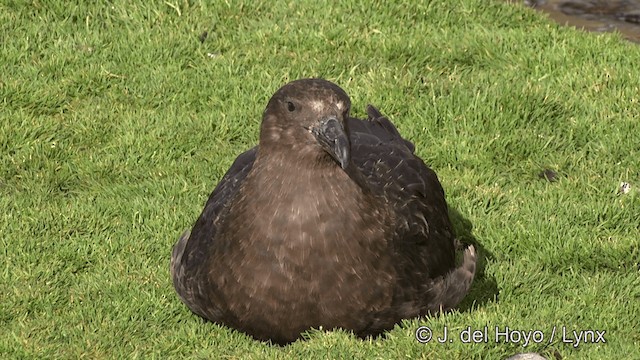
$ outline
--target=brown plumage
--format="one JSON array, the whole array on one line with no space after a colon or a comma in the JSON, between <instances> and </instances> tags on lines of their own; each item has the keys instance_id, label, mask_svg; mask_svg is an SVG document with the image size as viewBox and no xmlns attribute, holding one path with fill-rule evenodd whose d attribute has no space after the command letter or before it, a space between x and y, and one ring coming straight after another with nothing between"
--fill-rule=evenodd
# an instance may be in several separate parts
<instances>
[{"instance_id":1,"label":"brown plumage","mask_svg":"<svg viewBox=\"0 0 640 360\"><path fill-rule=\"evenodd\" d=\"M413 152L415 146L402 138L392 123L372 106L367 107L368 120L349 118L350 100L346 93L333 83L319 79L303 79L286 84L273 95L263 115L259 145L240 155L212 193L195 225L179 239L173 250L171 268L174 286L182 301L195 313L209 320L240 330L258 339L284 344L297 340L302 332L311 328L345 328L362 337L379 334L400 321L455 307L468 292L475 273L476 254L472 245L466 249L460 267L455 264L455 238L448 214L443 190L435 174Z\"/></svg>"}]
</instances>

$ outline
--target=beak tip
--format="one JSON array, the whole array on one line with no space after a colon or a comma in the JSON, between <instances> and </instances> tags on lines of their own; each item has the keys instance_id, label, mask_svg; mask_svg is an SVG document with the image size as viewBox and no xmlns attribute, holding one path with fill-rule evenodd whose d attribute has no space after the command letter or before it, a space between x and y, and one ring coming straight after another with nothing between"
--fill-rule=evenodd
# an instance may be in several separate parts
<instances>
[{"instance_id":1,"label":"beak tip","mask_svg":"<svg viewBox=\"0 0 640 360\"><path fill-rule=\"evenodd\" d=\"M321 122L318 127L314 128L314 134L321 145L340 165L343 170L349 166L350 160L350 146L348 136L342 124L334 116Z\"/></svg>"}]
</instances>

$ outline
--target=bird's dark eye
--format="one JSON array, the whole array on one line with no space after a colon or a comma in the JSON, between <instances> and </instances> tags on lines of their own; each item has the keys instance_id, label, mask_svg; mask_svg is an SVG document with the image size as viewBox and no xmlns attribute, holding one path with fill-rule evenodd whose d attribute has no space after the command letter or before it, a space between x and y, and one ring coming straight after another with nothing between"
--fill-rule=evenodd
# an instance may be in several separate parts
<instances>
[{"instance_id":1,"label":"bird's dark eye","mask_svg":"<svg viewBox=\"0 0 640 360\"><path fill-rule=\"evenodd\" d=\"M288 111L292 112L295 111L296 108L294 104L292 103L294 102L288 101L287 103L287 107Z\"/></svg>"}]
</instances>

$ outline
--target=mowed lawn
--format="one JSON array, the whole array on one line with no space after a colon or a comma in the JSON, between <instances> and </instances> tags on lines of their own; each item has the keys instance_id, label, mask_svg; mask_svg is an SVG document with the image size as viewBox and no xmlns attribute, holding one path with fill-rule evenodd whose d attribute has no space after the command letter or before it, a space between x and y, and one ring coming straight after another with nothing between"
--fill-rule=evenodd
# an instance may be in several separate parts
<instances>
[{"instance_id":1,"label":"mowed lawn","mask_svg":"<svg viewBox=\"0 0 640 360\"><path fill-rule=\"evenodd\" d=\"M501 359L520 352L536 352L553 359L640 359L640 48L615 34L597 35L559 27L532 10L498 1L466 0L397 4L350 0L341 2L303 1L291 3L169 0L92 2L51 0L0 2L0 247L0 358L366 358ZM239 333L204 321L192 314L176 297L169 274L170 251L179 234L194 222L209 194L238 154L257 143L261 114L271 94L284 83L302 77L324 77L342 86L352 98L354 115L361 117L368 102L378 106L416 146L416 151L440 176L459 237L480 248L480 267L471 292L458 311L440 316L406 321L381 339L363 341L344 331L309 331L307 339L282 348L259 342ZM430 327L434 337L426 345L414 339L419 327ZM545 169L556 172L552 183L538 176ZM621 182L631 184L628 193L618 193ZM438 343L447 328L448 341Z\"/></svg>"}]
</instances>

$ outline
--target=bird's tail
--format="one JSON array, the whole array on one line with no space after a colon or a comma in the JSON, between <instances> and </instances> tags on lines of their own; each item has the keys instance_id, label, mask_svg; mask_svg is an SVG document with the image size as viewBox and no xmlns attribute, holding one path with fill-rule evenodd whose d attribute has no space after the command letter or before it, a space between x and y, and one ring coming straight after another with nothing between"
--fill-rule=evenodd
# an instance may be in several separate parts
<instances>
[{"instance_id":1,"label":"bird's tail","mask_svg":"<svg viewBox=\"0 0 640 360\"><path fill-rule=\"evenodd\" d=\"M469 291L476 272L477 254L474 246L470 245L464 252L462 264L444 277L441 281L435 284L432 290L434 297L433 307L445 311L454 308L462 301Z\"/></svg>"}]
</instances>

